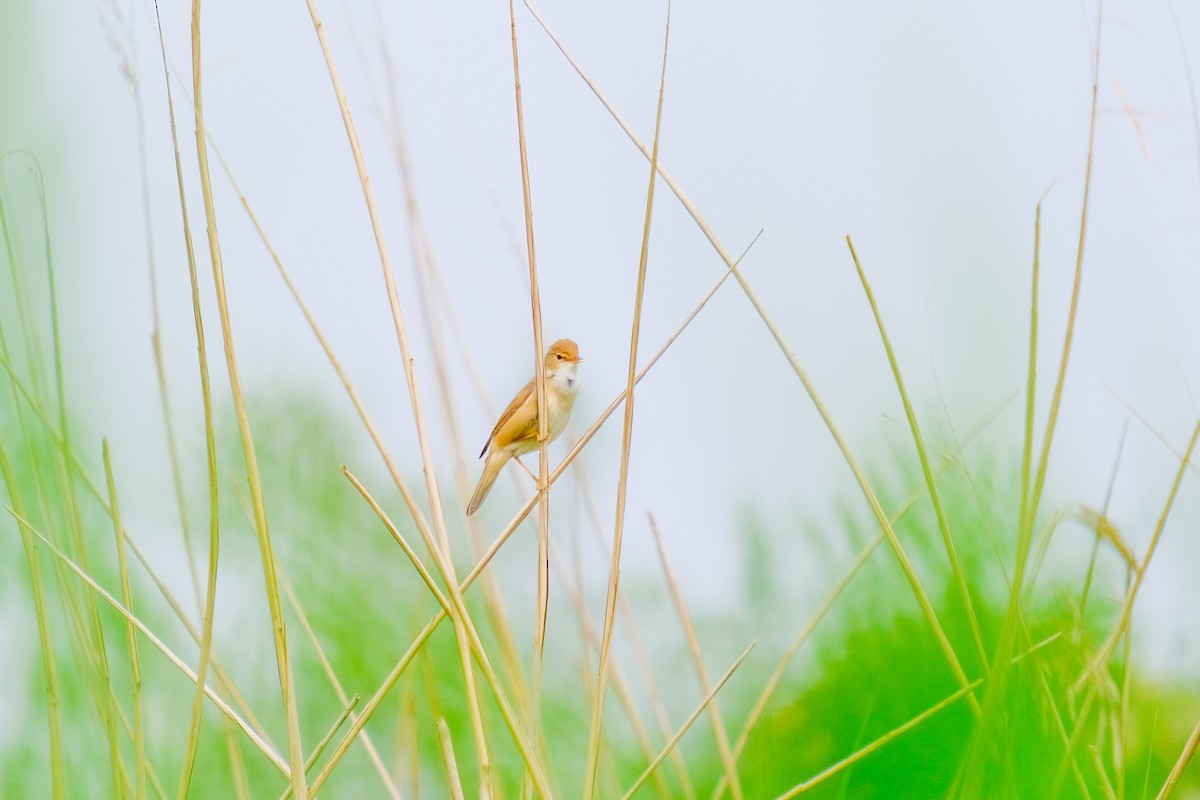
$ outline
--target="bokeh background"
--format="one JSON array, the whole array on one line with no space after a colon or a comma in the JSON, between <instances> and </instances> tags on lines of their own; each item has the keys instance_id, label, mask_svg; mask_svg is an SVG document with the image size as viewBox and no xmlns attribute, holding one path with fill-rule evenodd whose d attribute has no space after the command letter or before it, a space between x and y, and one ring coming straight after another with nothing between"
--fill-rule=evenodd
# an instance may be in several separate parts
<instances>
[{"instance_id":1,"label":"bokeh background","mask_svg":"<svg viewBox=\"0 0 1200 800\"><path fill-rule=\"evenodd\" d=\"M660 159L733 254L760 235L741 266L859 457L901 498L918 476L904 413L844 238L850 234L871 280L927 436L945 451L987 422L967 453L996 486L1017 485L1036 206L1041 202L1041 426L1062 340L1079 237L1098 18L1095 3L753 3L675 2L671 14ZM202 499L203 441L193 329L163 75L152 3L3 0L0 27L0 153L25 152L2 161L6 201L36 205L30 158L44 176L70 394L86 462L98 466L100 436L111 441L128 520L166 575L186 581L151 349L150 256L156 264L164 352L185 458ZM1200 181L1194 63L1200 56L1200 8L1188 3L1122 1L1103 4L1093 175L1079 316L1044 504L1052 510L1103 506L1137 551L1144 550L1197 414ZM396 150L402 141L424 232L452 310L437 322L450 343L453 405L470 458L534 363L507 5L323 3L319 6L372 172L412 336L417 374L432 404L436 382L412 258L414 240ZM741 290L730 280L638 388L623 567L633 588L659 570L645 512L655 513L683 591L696 613L732 617L767 583L790 601L812 604L856 545L829 535L866 510L841 457L803 388ZM328 74L304 4L209 2L203 7L205 120L215 144L403 467L419 486L418 446L374 242ZM552 447L552 460L623 389L649 165L523 7L517 16L545 338L573 337L585 358L575 429ZM379 465L335 377L223 172L213 172L233 326L250 399L264 428L293 426L291 455L313 472L336 483L341 462L378 475ZM662 3L541 3L538 10L643 140L652 139L666 10ZM1135 661L1147 676L1183 683L1200 675L1200 630L1194 625L1197 498L1193 475L1187 479L1137 606ZM724 271L719 257L661 181L655 197L641 353L652 354ZM589 488L569 473L554 494L555 548L565 553L591 498L610 536L621 442L619 422L610 422L584 453ZM189 5L165 2L160 8L205 303L213 303L191 139ZM37 640L20 592L7 592L3 611L10 665L33 658ZM1068 571L1087 558L1092 532L1065 524L1049 557ZM723 664L751 638L776 639L798 626L763 614L743 640L711 643ZM529 596L533 562L516 555L496 567L519 598ZM483 512L491 528L505 523L520 499L503 480ZM441 414L430 426L439 470L451 475L454 440ZM294 540L296 551L354 548L332 523L325 536ZM20 688L0 697L0 724L24 718ZM604 550L583 577L599 615ZM278 541L288 549L287 479L280 479ZM1096 591L1114 603L1124 588L1115 572ZM208 327L210 355L221 352L215 313ZM465 498L446 492L452 528ZM227 397L224 369L213 369L217 397Z\"/></svg>"}]
</instances>

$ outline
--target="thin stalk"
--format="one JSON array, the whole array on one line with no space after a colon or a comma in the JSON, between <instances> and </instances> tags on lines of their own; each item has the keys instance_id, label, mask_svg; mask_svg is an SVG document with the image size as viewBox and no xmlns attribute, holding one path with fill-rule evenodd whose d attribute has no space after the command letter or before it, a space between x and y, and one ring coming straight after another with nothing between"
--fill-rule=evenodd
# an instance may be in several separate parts
<instances>
[{"instance_id":1,"label":"thin stalk","mask_svg":"<svg viewBox=\"0 0 1200 800\"><path fill-rule=\"evenodd\" d=\"M1126 761L1129 729L1133 666L1132 661L1132 629L1127 629L1124 638L1124 643L1120 700L1117 724L1119 729L1113 738L1113 758L1118 800L1125 800Z\"/></svg>"},{"instance_id":2,"label":"thin stalk","mask_svg":"<svg viewBox=\"0 0 1200 800\"><path fill-rule=\"evenodd\" d=\"M386 82L390 126L405 199L418 293L429 342L433 355L433 364L454 460L454 476L459 496L470 497L472 485L455 403L456 395L451 384L451 364L464 362L475 378L486 406L486 396L469 348L449 349L441 332L440 315L443 310L450 316L452 328L456 322L421 216L413 171L409 162L406 138L401 120L399 94L395 81L396 70L391 61L389 48L381 33L380 50ZM483 577L484 605L499 645L501 658L508 673L515 703L522 708L527 708L529 701L525 680L515 642L495 576L490 572ZM468 538L473 558L483 553L479 517L473 516L466 519Z\"/></svg>"},{"instance_id":3,"label":"thin stalk","mask_svg":"<svg viewBox=\"0 0 1200 800\"><path fill-rule=\"evenodd\" d=\"M1055 731L1062 741L1065 753L1071 749L1071 736L1068 732L1063 721L1063 715L1060 711L1047 677L1048 668L1040 659L1033 660L1038 669L1039 683L1043 694L1052 712L1048 715L1053 722ZM1086 800L1090 800L1090 793L1078 763L1072 758L1070 764L1073 777L1082 797Z\"/></svg>"},{"instance_id":4,"label":"thin stalk","mask_svg":"<svg viewBox=\"0 0 1200 800\"><path fill-rule=\"evenodd\" d=\"M817 607L801 631L792 642L779 661L759 695L738 737L733 744L732 752L735 759L740 757L757 722L765 711L767 704L781 681L786 668L846 587L885 538L881 530L864 546L850 566ZM713 792L712 800L719 800L729 784L726 776L722 776Z\"/></svg>"},{"instance_id":5,"label":"thin stalk","mask_svg":"<svg viewBox=\"0 0 1200 800\"><path fill-rule=\"evenodd\" d=\"M540 294L537 270L530 180L525 131L514 3L509 0L509 7L515 100L521 175L535 355L535 386L538 417L539 469L537 479L538 499L538 559L536 567L537 599L534 635L533 674L529 719L530 730L540 731L543 665L549 593L549 530L548 457L549 417L547 401Z\"/></svg>"},{"instance_id":6,"label":"thin stalk","mask_svg":"<svg viewBox=\"0 0 1200 800\"><path fill-rule=\"evenodd\" d=\"M656 180L670 29L670 4L668 0L666 22L664 28L664 45L649 179L631 331L621 454L617 490L614 531L604 621L601 637L597 683L592 710L583 798L589 800L593 797L600 749L610 650L614 627L624 526L624 521L635 402L634 391L636 383L638 350Z\"/></svg>"},{"instance_id":7,"label":"thin stalk","mask_svg":"<svg viewBox=\"0 0 1200 800\"><path fill-rule=\"evenodd\" d=\"M660 753L624 795L624 800L629 800L661 764L707 707L714 700L716 695L746 658L757 643L753 641L731 666L693 712Z\"/></svg>"},{"instance_id":8,"label":"thin stalk","mask_svg":"<svg viewBox=\"0 0 1200 800\"><path fill-rule=\"evenodd\" d=\"M177 619L198 646L203 638L179 603L129 530L125 527L124 534L128 545L171 609ZM43 410L35 405L32 396L13 370L12 365L4 356L0 354L0 365L8 374L18 394L35 414L37 419L56 446L62 447L61 439ZM263 726L256 718L246 701L213 654L212 666L222 689L230 693L242 714L254 728L260 737L266 739ZM69 455L72 469L105 513L111 517L112 510L104 494L86 470L75 451L71 451Z\"/></svg>"},{"instance_id":9,"label":"thin stalk","mask_svg":"<svg viewBox=\"0 0 1200 800\"><path fill-rule=\"evenodd\" d=\"M18 529L29 572L42 661L46 701L47 721L52 797L56 800L64 800L66 796L65 755L62 742L62 727L58 673L44 579L39 553L31 529L18 521ZM20 520L27 517L24 495L0 436L0 474L3 478L10 501ZM20 380L10 365L4 327L0 323L0 357L9 375L15 409L19 420L23 420L21 399L23 391ZM4 241L10 269L15 273L18 268L15 251L14 235L9 226L3 192L0 190L0 233ZM25 394L27 402L44 420L44 413L29 394ZM0 156L0 169L4 164L4 157Z\"/></svg>"},{"instance_id":10,"label":"thin stalk","mask_svg":"<svg viewBox=\"0 0 1200 800\"><path fill-rule=\"evenodd\" d=\"M505 697L497 677L488 659L481 640L469 616L464 618L463 625L468 646L479 664L487 682L492 690L498 705L535 785L545 798L552 796L545 773L526 733L521 730L509 703ZM420 558L376 500L348 468L342 467L343 473L370 506L408 558L445 613L452 613L452 604L439 588ZM486 791L488 787L482 786L480 791Z\"/></svg>"},{"instance_id":11,"label":"thin stalk","mask_svg":"<svg viewBox=\"0 0 1200 800\"><path fill-rule=\"evenodd\" d=\"M655 516L650 512L649 522L667 585L680 619L703 692L711 692L712 685L705 667L697 634L670 564ZM710 722L724 772L722 781L727 782L735 799L742 800L743 794L737 771L737 757L731 749L728 736L718 703L714 701L708 707Z\"/></svg>"},{"instance_id":12,"label":"thin stalk","mask_svg":"<svg viewBox=\"0 0 1200 800\"><path fill-rule=\"evenodd\" d=\"M306 772L310 771L347 718L353 714L354 707L359 703L360 694L355 694L343 707L341 712L337 718L314 748L306 760L304 767ZM293 794L290 786L280 795L280 800L289 800Z\"/></svg>"},{"instance_id":13,"label":"thin stalk","mask_svg":"<svg viewBox=\"0 0 1200 800\"><path fill-rule=\"evenodd\" d=\"M216 583L219 548L219 500L215 432L209 371L199 289L198 272L187 207L180 147L161 21L156 1L155 14L160 53L162 60L182 225L187 259L205 425L206 458L209 493L209 535L208 578L201 608L203 615L199 642L200 652L197 668L197 686L193 699L188 739L182 764L178 795L183 800L188 792L199 743L204 687L212 654L212 635L216 596ZM199 593L182 490L180 472L174 447L166 390L165 374L159 365L160 392L163 400L165 421L168 429L168 444L184 533L185 543L197 593ZM158 332L156 315L155 344L158 353ZM152 293L156 295L153 285L153 267L151 267ZM155 312L157 316L157 301L155 297Z\"/></svg>"},{"instance_id":14,"label":"thin stalk","mask_svg":"<svg viewBox=\"0 0 1200 800\"><path fill-rule=\"evenodd\" d=\"M629 642L632 655L642 675L650 708L664 741L672 736L672 727L663 700L663 694L639 630L637 617L633 612L626 597L618 596L618 604L626 637ZM602 533L603 525L585 463L580 459L575 466L576 483L583 488L584 505L590 518L598 549L603 552L607 548ZM695 800L696 793L683 757L677 748L669 754L679 786L676 798L681 794L684 800ZM613 685L636 731L641 728L640 715L625 687L620 662L615 662L612 669ZM576 601L581 630L588 638L587 643L599 651L599 633L595 631L580 595ZM584 585L582 564L579 558L580 550L576 547L576 583L580 588ZM664 798L670 796L662 772L656 772L654 777ZM644 750L647 760L652 760L654 753L647 740ZM581 657L585 661L592 656L586 650ZM589 685L593 682L588 675Z\"/></svg>"},{"instance_id":15,"label":"thin stalk","mask_svg":"<svg viewBox=\"0 0 1200 800\"><path fill-rule=\"evenodd\" d=\"M1104 796L1106 800L1116 800L1116 794L1112 786L1105 769L1102 756L1098 748L1094 745L1089 745L1088 751L1092 764L1094 770L1101 783L1101 787L1104 791Z\"/></svg>"},{"instance_id":16,"label":"thin stalk","mask_svg":"<svg viewBox=\"0 0 1200 800\"><path fill-rule=\"evenodd\" d=\"M801 631L788 647L765 684L746 719L741 731L733 746L734 757L740 757L757 722L761 717L782 678L786 668L846 587L885 538L881 530L861 549L854 560L817 606ZM935 479L958 458L966 447L1007 406L1006 402L968 432L955 451L946 454L943 460L934 470ZM892 514L890 518L894 525L907 514L927 489L927 483L922 482L912 490L905 500ZM727 785L722 777L713 793L712 800L719 800Z\"/></svg>"},{"instance_id":17,"label":"thin stalk","mask_svg":"<svg viewBox=\"0 0 1200 800\"><path fill-rule=\"evenodd\" d=\"M871 307L904 408L940 531L961 600L965 609L980 663L987 673L988 661L977 616L968 586L966 575L959 556L939 494L925 443L914 411L903 381L897 360L871 287L851 239L848 235L846 240L865 294Z\"/></svg>"},{"instance_id":18,"label":"thin stalk","mask_svg":"<svg viewBox=\"0 0 1200 800\"><path fill-rule=\"evenodd\" d=\"M323 772L329 771L332 764L341 758L434 631L447 616L445 609L440 609L422 629L370 699L364 705L360 714L332 755ZM534 494L505 528L458 587L460 592L465 592L476 580L531 510L538 497ZM607 408L579 438L568 454L549 477L551 486L561 476L601 427L624 400L627 392L623 389ZM693 321L729 275L728 270L639 372L637 381L642 379ZM369 420L355 392L319 331L314 325L314 329L361 415L369 425ZM420 526L424 523L401 482L401 492ZM395 479L398 475L388 454L379 441L378 437L374 437ZM319 775L314 785L324 779Z\"/></svg>"},{"instance_id":19,"label":"thin stalk","mask_svg":"<svg viewBox=\"0 0 1200 800\"><path fill-rule=\"evenodd\" d=\"M250 793L244 760L242 756L235 728L228 720L223 720L222 728L225 735L226 750L230 765L231 781L235 795L240 800L250 800Z\"/></svg>"},{"instance_id":20,"label":"thin stalk","mask_svg":"<svg viewBox=\"0 0 1200 800\"><path fill-rule=\"evenodd\" d=\"M307 617L286 571L281 569L279 573L281 585L291 608L314 651L329 682L343 706L350 709L351 720L358 719L353 709L357 706L357 694L352 703L331 665ZM401 800L401 794L389 770L383 761L370 735L364 731L361 735L364 746L390 797L394 800Z\"/></svg>"},{"instance_id":21,"label":"thin stalk","mask_svg":"<svg viewBox=\"0 0 1200 800\"><path fill-rule=\"evenodd\" d=\"M60 480L59 492L52 502L61 509L70 531L79 562L83 568L90 571L90 561L84 539L84 529L76 486L71 474L69 453L73 452L63 360L63 350L48 212L42 172L40 168L33 171L43 215L43 248L45 257L53 364L59 428L62 443L61 458L53 460ZM84 604L91 635L81 636L81 645L96 665L99 681L87 684L97 692L95 699L103 721L108 742L113 784L117 797L124 791L122 780L125 772L117 729L118 704L113 690L105 636L95 597L85 593ZM30 341L37 332L26 330L26 340ZM14 269L14 277L19 273Z\"/></svg>"},{"instance_id":22,"label":"thin stalk","mask_svg":"<svg viewBox=\"0 0 1200 800\"><path fill-rule=\"evenodd\" d=\"M453 745L448 726L444 718L439 718L437 722L437 728L439 744L447 776L447 783L452 800L463 800L464 796L463 789L459 775Z\"/></svg>"},{"instance_id":23,"label":"thin stalk","mask_svg":"<svg viewBox=\"0 0 1200 800\"><path fill-rule=\"evenodd\" d=\"M561 564L558 568L558 579L565 589L569 600L576 613L583 650L582 658L580 663L585 692L589 697L594 688L592 677L584 665L590 655L589 647L598 650L599 635L586 612L586 607L582 594L582 582L577 580L574 585ZM634 697L619 664L615 664L612 673L612 682L617 698L624 710L640 749L648 761L653 759L655 754L648 733L640 715L638 701ZM667 800L670 795L665 779L659 772L655 776L659 796ZM668 727L666 731L668 737L670 732Z\"/></svg>"},{"instance_id":24,"label":"thin stalk","mask_svg":"<svg viewBox=\"0 0 1200 800\"><path fill-rule=\"evenodd\" d=\"M1115 626L1103 644L1097 650L1080 681L1090 673L1104 668L1116 647L1122 635L1130 624L1133 606L1151 561L1159 543L1169 515L1200 435L1200 421L1194 430L1177 472L1169 494L1152 536L1143 560L1134 573L1132 583L1127 591Z\"/></svg>"},{"instance_id":25,"label":"thin stalk","mask_svg":"<svg viewBox=\"0 0 1200 800\"><path fill-rule=\"evenodd\" d=\"M130 41L130 59L126 66L126 74L132 95L136 118L135 122L145 237L147 270L152 322L151 342L164 426L165 441L187 563L194 590L197 610L203 615L205 605L202 593L184 486L184 480L171 405L162 342L162 327L157 274L157 263L152 232L154 230L150 186L150 171L146 138L144 105L141 91L142 83L132 62L132 41ZM165 48L162 41L160 20L156 3L155 15L165 72ZM166 73L169 114L173 122L174 112L170 96L169 77ZM185 213L184 239L192 238ZM178 140L173 128L172 133L173 146L178 153ZM131 40L133 27L129 26Z\"/></svg>"},{"instance_id":26,"label":"thin stalk","mask_svg":"<svg viewBox=\"0 0 1200 800\"><path fill-rule=\"evenodd\" d=\"M892 730L845 758L779 796L778 800L789 800L810 789L856 763L964 697L969 696L972 691L982 685L984 679L979 679L960 689L907 722Z\"/></svg>"},{"instance_id":27,"label":"thin stalk","mask_svg":"<svg viewBox=\"0 0 1200 800\"><path fill-rule=\"evenodd\" d=\"M140 800L148 795L146 782L147 764L145 749L145 736L142 697L142 681L135 626L127 620L126 625L127 648L129 653L133 701L133 735L135 755L135 796ZM123 604L132 613L134 609L128 572L127 553L115 483L112 470L108 442L104 439L102 447L103 460L112 512Z\"/></svg>"},{"instance_id":28,"label":"thin stalk","mask_svg":"<svg viewBox=\"0 0 1200 800\"><path fill-rule=\"evenodd\" d=\"M86 568L88 560L78 502L69 467L70 453L65 384L62 366L62 352L47 201L42 171L36 159L30 156L29 171L39 200L42 222L42 240L46 269L56 400L52 405L44 381L40 343L30 313L36 306L28 292L16 260L14 239L5 217L0 217L9 253L13 291L32 388L32 407L41 415L48 408L58 408L58 436L53 438L64 443L58 448L63 460L54 459L33 471L44 519L53 528L52 519L59 517L70 534L70 545ZM80 654L94 668L84 686L91 691L106 735L114 791L121 792L122 768L116 726L117 707L111 683L104 636L95 599L89 594L78 598L61 565L55 562L55 570ZM42 455L22 424L30 459L37 463ZM7 344L0 338L0 348L7 359ZM56 476L58 485L50 485Z\"/></svg>"},{"instance_id":29,"label":"thin stalk","mask_svg":"<svg viewBox=\"0 0 1200 800\"><path fill-rule=\"evenodd\" d=\"M192 682L196 681L197 675L188 665L159 639L147 625L131 612L74 561L27 521L20 517L11 509L7 509L17 521L31 532L51 553L124 618L134 625L140 633ZM288 779L289 764L234 710L210 688L205 685L204 692L213 703L267 758Z\"/></svg>"},{"instance_id":30,"label":"thin stalk","mask_svg":"<svg viewBox=\"0 0 1200 800\"><path fill-rule=\"evenodd\" d=\"M241 439L271 621L278 677L287 730L290 776L297 800L307 800L308 792L303 766L304 756L292 673L287 646L286 625L283 617L274 564L275 555L271 544L264 500L253 439L244 399L232 332L208 158L204 124L201 61L201 0L193 0L191 29L193 97L196 126L195 137L199 172L207 225L208 243L230 387ZM186 795L186 786L180 793Z\"/></svg>"},{"instance_id":31,"label":"thin stalk","mask_svg":"<svg viewBox=\"0 0 1200 800\"><path fill-rule=\"evenodd\" d=\"M1076 762L1076 752L1082 739L1086 735L1088 722L1099 693L1095 680L1088 686L1083 698L1074 714L1073 720L1075 724L1065 745L1065 749L1050 785L1048 796L1052 800L1056 800L1060 795L1068 766L1078 773L1079 768Z\"/></svg>"},{"instance_id":32,"label":"thin stalk","mask_svg":"<svg viewBox=\"0 0 1200 800\"><path fill-rule=\"evenodd\" d=\"M1032 492L1031 482L1036 390L1039 311L1040 249L1042 200L1038 201L1035 213L1033 259L1031 282L1029 351L1026 385L1021 469L1017 553L1014 568L1019 570L1023 579L1027 555L1023 558L1020 553L1028 553L1033 543L1034 515L1030 499ZM1011 651L1020 612L1020 604L1018 579L1015 575L1009 582L1009 605L995 653L993 671L999 666L1001 673L992 675L992 685L988 693L992 699L984 698L998 712L987 716L1003 726L1006 715L999 713L1004 701L1002 696L1007 679L1002 663L1004 654ZM976 763L983 769L984 749L992 746L987 737L994 735L980 727L975 733L959 773L964 785L972 780L970 773ZM1078 767L1072 762L1075 772L1079 774Z\"/></svg>"},{"instance_id":33,"label":"thin stalk","mask_svg":"<svg viewBox=\"0 0 1200 800\"><path fill-rule=\"evenodd\" d=\"M435 556L435 561L440 569L443 563L437 557L441 550L434 544L429 525L401 473L397 464L384 444L379 432L355 388L284 266L282 260L271 244L245 196L240 191L227 165L226 171L245 209L289 290L330 362L385 464L426 544ZM407 665L409 658L405 658L389 676L384 685L365 705L361 714L361 725L357 718L343 742L347 746L357 735ZM422 630L426 638L437 625L433 623ZM407 656L412 657L418 647L414 647ZM344 751L344 747L335 754L338 759ZM437 616L439 624L444 617ZM470 585L468 580L463 586Z\"/></svg>"},{"instance_id":34,"label":"thin stalk","mask_svg":"<svg viewBox=\"0 0 1200 800\"><path fill-rule=\"evenodd\" d=\"M311 770L336 733L344 723L347 718L352 715L355 707L361 699L360 695L356 693L344 705L341 713L314 748L305 762L305 771Z\"/></svg>"},{"instance_id":35,"label":"thin stalk","mask_svg":"<svg viewBox=\"0 0 1200 800\"><path fill-rule=\"evenodd\" d=\"M1200 745L1200 721L1192 732L1157 796L1157 800L1165 800L1173 794L1175 788Z\"/></svg>"},{"instance_id":36,"label":"thin stalk","mask_svg":"<svg viewBox=\"0 0 1200 800\"><path fill-rule=\"evenodd\" d=\"M26 364L29 373L31 387L40 407L50 408L49 394L42 368L42 348L37 329L30 317L35 305L26 301L28 297L21 271L17 267L18 262L13 234L5 227L5 237L11 268L10 276L13 287L13 297L17 299L15 310L20 329L23 333L21 340L24 345ZM34 156L28 156L33 162L31 170L41 186L40 169ZM0 157L0 161L12 157L14 153L7 153ZM44 192L40 192L43 209L45 204ZM5 218L0 217L0 223L5 222Z\"/></svg>"},{"instance_id":37,"label":"thin stalk","mask_svg":"<svg viewBox=\"0 0 1200 800\"><path fill-rule=\"evenodd\" d=\"M396 754L394 758L398 772L403 769L400 763L401 754L404 749L398 731L411 731L411 741L408 748L408 789L412 796L420 797L420 746L418 741L417 694L414 681L409 683L408 689L400 699L396 720L397 734L395 741ZM428 657L423 660L426 666L427 686L426 696L431 700L430 709L436 713L440 707L436 683L428 675L431 661Z\"/></svg>"},{"instance_id":38,"label":"thin stalk","mask_svg":"<svg viewBox=\"0 0 1200 800\"><path fill-rule=\"evenodd\" d=\"M567 50L529 0L525 0L525 4L564 56L643 155L652 160L658 174L676 196L731 272L801 382L855 477L878 522L883 528L919 604L958 683L964 687L968 685L968 679L903 548L891 527L875 493L798 360L736 264L696 207L662 165L653 159L651 150L644 145L627 123ZM969 699L976 716L980 713L978 701L972 694Z\"/></svg>"},{"instance_id":39,"label":"thin stalk","mask_svg":"<svg viewBox=\"0 0 1200 800\"><path fill-rule=\"evenodd\" d=\"M1043 443L1028 500L1021 508L1021 519L1010 603L995 661L999 663L1005 660L1012 645L1011 636L1022 590L1029 550L1032 543L1032 531L1045 481L1048 463L1070 357L1081 286L1092 176L1098 100L1098 82L1103 4L1102 0L1097 6L1097 22L1092 81L1092 100L1089 121L1088 143L1079 231L1072 292L1058 373L1052 397ZM1033 392L1031 384L1028 394L1027 404L1026 437L1031 437ZM1023 466L1022 491L1024 495L1028 468ZM1036 335L1036 294L1032 330ZM1037 222L1040 232L1040 207L1039 203ZM1031 359L1030 376L1032 381L1034 373ZM1036 341L1031 339L1031 349L1036 346ZM1036 293L1036 270L1034 288Z\"/></svg>"},{"instance_id":40,"label":"thin stalk","mask_svg":"<svg viewBox=\"0 0 1200 800\"><path fill-rule=\"evenodd\" d=\"M3 443L0 437L0 469L16 519L29 570L44 673L47 713L52 797L56 800L65 800L67 795L65 769L66 758L62 741L62 725L58 670L53 643L53 637L38 547L33 538L36 532L22 520L27 519L22 492Z\"/></svg>"},{"instance_id":41,"label":"thin stalk","mask_svg":"<svg viewBox=\"0 0 1200 800\"><path fill-rule=\"evenodd\" d=\"M413 412L436 540L426 525L418 523L418 527L448 587L453 611L452 618L466 690L467 704L475 739L482 797L490 797L491 763L475 677L471 667L465 620L469 614L458 588L432 455L404 318L381 220L353 119L325 31L313 0L305 0L327 68L351 149L376 243ZM415 503L406 495L406 501L418 521ZM297 800L305 799L297 794Z\"/></svg>"}]
</instances>

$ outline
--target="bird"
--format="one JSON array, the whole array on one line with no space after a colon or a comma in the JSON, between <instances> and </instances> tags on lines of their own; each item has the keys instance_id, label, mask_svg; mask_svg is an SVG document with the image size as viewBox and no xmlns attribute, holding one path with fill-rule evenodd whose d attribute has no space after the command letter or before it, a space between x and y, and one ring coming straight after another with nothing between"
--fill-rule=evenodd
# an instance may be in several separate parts
<instances>
[{"instance_id":1,"label":"bird","mask_svg":"<svg viewBox=\"0 0 1200 800\"><path fill-rule=\"evenodd\" d=\"M539 449L539 423L536 375L512 400L500 416L480 454L480 458L487 456L481 477L466 509L467 516L474 514L482 504L503 467L512 458ZM559 339L550 346L544 357L546 398L549 414L547 427L548 441L552 441L560 435L565 428L578 392L578 366L581 361L577 344L569 339Z\"/></svg>"}]
</instances>

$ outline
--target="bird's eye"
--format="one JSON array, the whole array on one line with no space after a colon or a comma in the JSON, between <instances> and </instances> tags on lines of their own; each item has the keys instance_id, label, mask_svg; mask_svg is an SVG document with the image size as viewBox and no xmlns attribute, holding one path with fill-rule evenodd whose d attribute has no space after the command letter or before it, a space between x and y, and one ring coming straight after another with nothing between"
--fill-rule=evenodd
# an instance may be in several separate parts
<instances>
[{"instance_id":1,"label":"bird's eye","mask_svg":"<svg viewBox=\"0 0 1200 800\"><path fill-rule=\"evenodd\" d=\"M562 359L563 361L563 355L561 354L556 354L556 358L561 361Z\"/></svg>"}]
</instances>

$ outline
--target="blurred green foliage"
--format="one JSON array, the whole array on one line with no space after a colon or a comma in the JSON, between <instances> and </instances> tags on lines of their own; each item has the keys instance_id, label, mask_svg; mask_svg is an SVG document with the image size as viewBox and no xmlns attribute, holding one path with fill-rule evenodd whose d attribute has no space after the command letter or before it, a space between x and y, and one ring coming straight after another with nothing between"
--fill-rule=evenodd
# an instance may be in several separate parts
<instances>
[{"instance_id":1,"label":"blurred green foliage","mask_svg":"<svg viewBox=\"0 0 1200 800\"><path fill-rule=\"evenodd\" d=\"M1102 673L1097 700L1085 706L1086 688L1076 683L1113 622L1115 600L1125 588L1121 578L1093 588L1090 606L1080 609L1084 571L1045 568L1030 607L1025 609L1024 654L1008 674L995 707L983 706L992 716L979 723L965 700L959 700L802 795L815 798L1102 797L1116 789L1114 775L1124 774L1123 797L1154 797L1170 770L1200 711L1200 694L1195 687L1132 682L1127 723L1121 719L1121 667ZM739 765L746 797L775 797L818 774L933 707L959 688L886 543L880 545L814 634L812 666L795 666L760 724L753 730ZM1008 601L1008 577L996 553L1012 555L1015 500L995 476L1015 473L1002 454L984 453L969 474L961 465L939 479L943 503L970 581L971 595L989 657L993 653ZM917 561L940 620L971 679L987 674L973 644L965 608L953 586L931 505L926 496L895 526L900 541ZM848 510L845 529L807 528L809 538L866 541L878 530L870 519ZM709 794L721 775L715 748L708 747L701 796ZM812 550L828 561L817 573L836 577L848 562L814 543ZM970 778L963 772L972 742L982 748L981 774ZM900 484L919 485L915 467L901 466L891 472ZM1180 787L1200 789L1200 771L1193 765ZM746 551L754 559L764 551L760 532ZM887 492L886 508L899 507L901 493ZM1098 558L1119 563L1116 552L1101 547ZM807 605L791 614L798 628L809 611ZM770 607L772 602L756 597L755 608ZM746 709L754 697L739 696ZM758 690L738 683L744 694ZM1067 736L1079 725L1077 741ZM738 703L727 694L723 704Z\"/></svg>"},{"instance_id":2,"label":"blurred green foliage","mask_svg":"<svg viewBox=\"0 0 1200 800\"><path fill-rule=\"evenodd\" d=\"M339 471L347 459L421 553L423 548L376 456L338 414L299 393L250 403L275 545L313 631L347 693L367 700L437 607L378 519ZM746 797L775 797L905 723L955 691L955 681L886 544L879 546L819 626L749 738L739 769ZM1040 643L1008 676L999 724L988 727L1007 739L986 762L998 797L1039 797L1058 784L1062 798L1105 795L1090 752L1094 747L1109 776L1117 774L1111 742L1119 708L1119 671L1096 705L1075 750L1079 776L1064 758L1065 739L1055 720L1071 728L1081 700L1072 687L1112 619L1112 605L1094 601L1079 613L1080 574L1043 571L1027 621L1026 649ZM400 788L421 797L442 797L444 780L436 735L437 717L448 720L468 794L477 784L457 650L450 627L444 624L387 698L367 728ZM222 552L216 650L277 744L284 739L257 548L242 502L243 468L232 423L221 425ZM822 798L934 798L952 794L978 727L967 702L960 700L813 789L807 796ZM1005 575L994 555L1011 549L1010 497L951 470L940 478L950 522L971 578L972 596L986 643L993 648L1005 606ZM1133 681L1124 756L1125 796L1142 798L1159 787L1199 709L1195 690ZM71 643L70 615L55 611L54 627L61 668L71 787L107 786L107 757L97 725L89 657ZM952 589L929 503L922 498L897 526L969 676L983 676L961 600ZM151 759L171 786L192 695L187 681L147 647L142 647ZM703 638L742 639L752 630L771 643L793 636L814 608L815 598L797 599L793 586L777 580L760 583L741 607L720 618L699 618ZM44 711L31 625L26 627L27 690L30 701L17 724L28 732L0 753L0 794L41 797L47 784ZM549 757L570 789L586 723L586 703L577 680L550 677L544 709ZM343 708L295 613L288 614L305 742L316 742ZM224 726L217 712L208 707L191 797L227 797L234 778ZM720 698L732 738L736 735L782 646L747 663ZM613 748L601 785L615 791L639 775L645 760L625 736L626 724L610 709ZM722 774L705 718L684 742L699 796L708 796ZM189 659L195 651L139 569L134 571L138 611ZM377 795L380 780L361 745L356 745L329 785L331 796ZM484 691L498 782L506 797L518 790L521 766L494 704ZM111 528L93 501L84 499L88 545L99 580L115 592ZM745 558L760 562L788 544L786 528L755 517L748 520ZM102 617L117 693L129 691L120 617L105 608ZM840 530L806 524L807 536L866 543L875 527L850 504ZM253 796L278 791L279 775L234 735ZM20 481L36 497L37 471L58 456L44 444L41 456L21 459ZM837 549L814 547L830 584L850 560ZM57 577L54 604L83 593L74 576ZM2 439L10 448L23 437L9 416ZM666 691L690 694L693 681L665 681ZM14 534L4 543L9 565L20 562ZM487 616L474 592L468 595L481 621ZM1095 595L1119 593L1120 585L1095 587ZM901 467L897 484L919 478ZM678 791L676 778L664 767L670 791ZM899 506L898 492L887 492L889 507ZM652 782L638 796L658 796Z\"/></svg>"}]
</instances>

